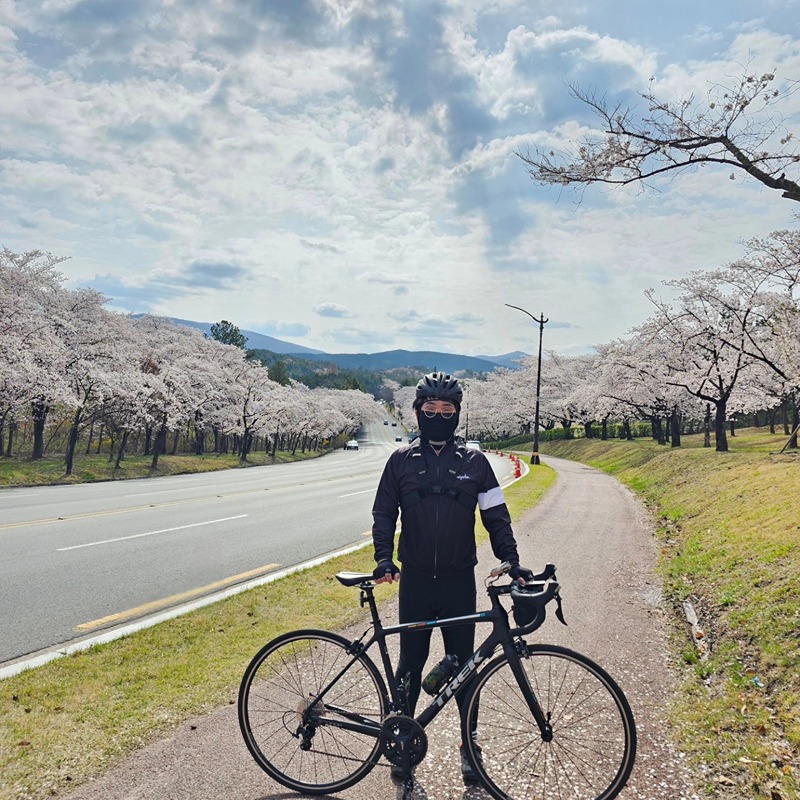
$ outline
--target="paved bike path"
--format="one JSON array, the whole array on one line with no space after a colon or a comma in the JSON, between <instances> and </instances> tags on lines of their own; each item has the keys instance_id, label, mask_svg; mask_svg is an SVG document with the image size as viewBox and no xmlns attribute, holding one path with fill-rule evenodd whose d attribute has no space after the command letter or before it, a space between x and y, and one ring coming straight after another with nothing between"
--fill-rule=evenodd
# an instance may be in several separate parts
<instances>
[{"instance_id":1,"label":"paved bike path","mask_svg":"<svg viewBox=\"0 0 800 800\"><path fill-rule=\"evenodd\" d=\"M549 561L557 564L568 628L560 625L553 614L531 640L547 641L580 650L606 668L627 694L637 720L640 747L631 781L619 796L624 800L696 800L691 772L670 741L663 721L675 686L659 580L653 573L656 555L652 521L638 500L615 479L584 465L548 457L543 460L558 471L558 481L539 505L514 523L522 563L537 570ZM272 780L253 763L239 733L235 706L231 704L183 724L172 736L142 749L117 768L68 795L71 800L277 800L300 797ZM482 789L463 786L458 759L459 730L456 703L450 703L428 729L429 749L425 761L417 768L414 800L475 800L489 797ZM336 796L356 800L403 796L383 762L365 780ZM487 544L479 550L478 576L483 577L496 562ZM383 607L381 616L388 624L396 618L396 604ZM433 633L432 659L440 653L441 635Z\"/></svg>"}]
</instances>

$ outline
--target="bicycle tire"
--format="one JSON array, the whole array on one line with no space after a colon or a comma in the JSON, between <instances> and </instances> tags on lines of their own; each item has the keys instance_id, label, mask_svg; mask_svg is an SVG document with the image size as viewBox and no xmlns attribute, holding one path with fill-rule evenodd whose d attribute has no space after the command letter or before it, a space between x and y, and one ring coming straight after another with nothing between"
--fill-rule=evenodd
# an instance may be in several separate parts
<instances>
[{"instance_id":1,"label":"bicycle tire","mask_svg":"<svg viewBox=\"0 0 800 800\"><path fill-rule=\"evenodd\" d=\"M609 674L587 657L563 647L539 644L529 645L520 660L535 695L552 728L553 736L550 742L543 741L539 728L531 714L505 655L497 657L478 675L466 701L466 711L462 718L462 738L473 766L486 790L498 800L557 800L563 797L572 800L613 800L626 784L634 763L636 750L636 731L634 718L625 695Z\"/></svg>"},{"instance_id":2,"label":"bicycle tire","mask_svg":"<svg viewBox=\"0 0 800 800\"><path fill-rule=\"evenodd\" d=\"M358 782L370 772L381 757L379 738L328 725L315 725L310 750L301 749L302 738L297 733L302 712L308 708L307 704L353 657L345 651L351 642L339 635L321 630L298 630L280 636L266 644L251 661L242 678L238 700L238 713L240 728L250 753L261 768L283 786L307 794L327 794L343 790ZM329 707L334 705L380 723L386 713L386 691L383 679L374 663L365 655L361 655L336 682L327 694L317 716L318 720L344 718Z\"/></svg>"}]
</instances>

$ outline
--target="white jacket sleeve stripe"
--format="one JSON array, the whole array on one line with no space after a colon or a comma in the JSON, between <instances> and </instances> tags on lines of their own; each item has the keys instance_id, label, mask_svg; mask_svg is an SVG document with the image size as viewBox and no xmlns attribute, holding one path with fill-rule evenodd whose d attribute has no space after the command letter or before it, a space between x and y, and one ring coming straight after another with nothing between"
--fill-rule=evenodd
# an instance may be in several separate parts
<instances>
[{"instance_id":1,"label":"white jacket sleeve stripe","mask_svg":"<svg viewBox=\"0 0 800 800\"><path fill-rule=\"evenodd\" d=\"M478 505L481 511L501 505L505 504L504 496L501 488L498 486L487 491L478 494Z\"/></svg>"}]
</instances>

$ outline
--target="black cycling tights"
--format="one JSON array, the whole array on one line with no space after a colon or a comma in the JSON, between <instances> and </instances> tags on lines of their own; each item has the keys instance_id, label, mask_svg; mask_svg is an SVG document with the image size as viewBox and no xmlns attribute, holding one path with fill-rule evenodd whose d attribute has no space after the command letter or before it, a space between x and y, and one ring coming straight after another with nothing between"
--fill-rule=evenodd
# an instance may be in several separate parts
<instances>
[{"instance_id":1,"label":"black cycling tights","mask_svg":"<svg viewBox=\"0 0 800 800\"><path fill-rule=\"evenodd\" d=\"M417 573L403 566L399 592L399 623L421 621L473 614L476 610L476 587L474 569L463 570L434 578ZM407 688L410 711L413 717L421 688L421 677L429 652L432 629L423 629L400 633L400 654L396 675L398 682L410 672L410 684ZM475 628L474 623L442 628L445 652L457 656L460 665L465 664L474 651ZM456 698L460 711L467 694L463 690Z\"/></svg>"}]
</instances>

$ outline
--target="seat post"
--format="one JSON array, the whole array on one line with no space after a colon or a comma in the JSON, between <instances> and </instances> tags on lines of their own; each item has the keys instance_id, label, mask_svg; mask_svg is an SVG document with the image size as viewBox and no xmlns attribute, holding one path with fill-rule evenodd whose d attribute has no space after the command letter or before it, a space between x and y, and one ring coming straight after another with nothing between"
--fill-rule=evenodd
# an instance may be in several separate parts
<instances>
[{"instance_id":1,"label":"seat post","mask_svg":"<svg viewBox=\"0 0 800 800\"><path fill-rule=\"evenodd\" d=\"M373 624L375 631L382 630L382 624L378 614L376 602L374 596L374 585L361 586L360 605L363 607L366 603L369 607Z\"/></svg>"}]
</instances>

